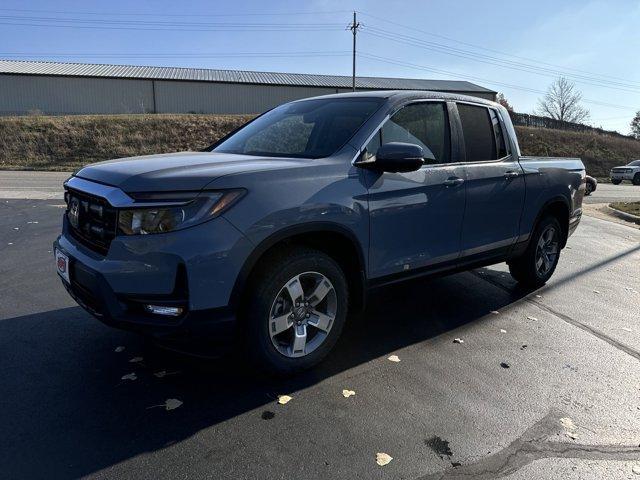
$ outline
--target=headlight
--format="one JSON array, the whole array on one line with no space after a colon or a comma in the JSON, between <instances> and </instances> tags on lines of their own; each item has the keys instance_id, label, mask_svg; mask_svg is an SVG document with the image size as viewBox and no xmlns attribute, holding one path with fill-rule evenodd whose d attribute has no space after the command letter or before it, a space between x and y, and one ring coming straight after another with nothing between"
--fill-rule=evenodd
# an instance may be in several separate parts
<instances>
[{"instance_id":1,"label":"headlight","mask_svg":"<svg viewBox=\"0 0 640 480\"><path fill-rule=\"evenodd\" d=\"M132 195L140 207L120 210L118 216L118 233L126 235L164 233L189 227L204 222L217 216L237 200L244 194L244 190L232 190L224 192L176 193L144 194Z\"/></svg>"}]
</instances>

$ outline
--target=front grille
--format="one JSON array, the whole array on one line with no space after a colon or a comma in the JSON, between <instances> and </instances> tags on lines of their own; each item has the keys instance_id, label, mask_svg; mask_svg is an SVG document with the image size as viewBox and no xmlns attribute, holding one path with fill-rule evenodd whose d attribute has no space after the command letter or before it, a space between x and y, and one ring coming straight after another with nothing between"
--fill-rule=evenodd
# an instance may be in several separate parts
<instances>
[{"instance_id":1,"label":"front grille","mask_svg":"<svg viewBox=\"0 0 640 480\"><path fill-rule=\"evenodd\" d=\"M626 173L632 170L628 168L614 168L613 167L612 172L617 173Z\"/></svg>"},{"instance_id":2,"label":"front grille","mask_svg":"<svg viewBox=\"0 0 640 480\"><path fill-rule=\"evenodd\" d=\"M77 190L69 189L66 195L67 207L66 213L71 233L79 242L92 250L105 255L108 251L110 244L116 233L117 221L117 211L104 199Z\"/></svg>"}]
</instances>

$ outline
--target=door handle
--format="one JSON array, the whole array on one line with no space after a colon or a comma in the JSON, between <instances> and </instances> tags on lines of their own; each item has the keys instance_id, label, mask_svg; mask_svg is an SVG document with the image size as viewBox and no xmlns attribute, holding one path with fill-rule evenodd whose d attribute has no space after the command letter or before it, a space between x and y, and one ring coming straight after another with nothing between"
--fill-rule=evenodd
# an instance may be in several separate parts
<instances>
[{"instance_id":1,"label":"door handle","mask_svg":"<svg viewBox=\"0 0 640 480\"><path fill-rule=\"evenodd\" d=\"M521 174L517 171L507 171L506 173L505 171L504 177L507 179L512 179L517 177Z\"/></svg>"},{"instance_id":2,"label":"door handle","mask_svg":"<svg viewBox=\"0 0 640 480\"><path fill-rule=\"evenodd\" d=\"M457 177L450 177L443 182L444 185L448 187L451 186L456 186L460 185L464 183L464 179Z\"/></svg>"}]
</instances>

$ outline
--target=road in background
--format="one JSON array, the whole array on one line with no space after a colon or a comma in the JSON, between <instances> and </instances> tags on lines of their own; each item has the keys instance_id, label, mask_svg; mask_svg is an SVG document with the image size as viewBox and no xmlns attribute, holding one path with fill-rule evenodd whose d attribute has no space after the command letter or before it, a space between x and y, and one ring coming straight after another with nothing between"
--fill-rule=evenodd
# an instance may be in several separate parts
<instances>
[{"instance_id":1,"label":"road in background","mask_svg":"<svg viewBox=\"0 0 640 480\"><path fill-rule=\"evenodd\" d=\"M62 198L62 184L72 173L66 172L6 171L0 171L0 198L8 199L12 198L45 199ZM585 198L585 203L608 203L620 201L640 201L640 187L629 184L614 185L605 183L599 183L596 191L590 196Z\"/></svg>"},{"instance_id":2,"label":"road in background","mask_svg":"<svg viewBox=\"0 0 640 480\"><path fill-rule=\"evenodd\" d=\"M46 172L24 171L0 171L0 199L63 199L62 184L71 174L68 172Z\"/></svg>"},{"instance_id":3,"label":"road in background","mask_svg":"<svg viewBox=\"0 0 640 480\"><path fill-rule=\"evenodd\" d=\"M640 201L640 186L635 186L626 182L619 185L615 185L608 183L599 183L595 192L585 198L585 203L591 204L600 203L627 202Z\"/></svg>"},{"instance_id":4,"label":"road in background","mask_svg":"<svg viewBox=\"0 0 640 480\"><path fill-rule=\"evenodd\" d=\"M275 380L249 371L233 358L209 362L157 350L133 334L108 328L87 314L68 297L55 273L51 245L61 226L62 203L58 200L1 200L0 205L0 363L0 462L3 478L111 478L322 479L326 478L485 479L631 479L640 458L640 323L640 231L586 216L562 253L558 269L546 287L534 292L520 290L502 264L437 279L417 281L376 291L364 315L349 320L335 351L318 368L290 379ZM384 467L376 465L376 453L385 452L394 459ZM280 393L293 397L285 406L276 402ZM389 355L398 355L400 362L388 361ZM343 389L356 391L345 399Z\"/></svg>"}]
</instances>

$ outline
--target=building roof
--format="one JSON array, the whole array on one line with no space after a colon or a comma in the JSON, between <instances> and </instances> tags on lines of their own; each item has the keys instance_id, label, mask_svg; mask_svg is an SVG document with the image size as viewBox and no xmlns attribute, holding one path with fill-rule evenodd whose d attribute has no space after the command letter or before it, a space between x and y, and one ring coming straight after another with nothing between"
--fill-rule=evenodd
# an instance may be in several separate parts
<instances>
[{"instance_id":1,"label":"building roof","mask_svg":"<svg viewBox=\"0 0 640 480\"><path fill-rule=\"evenodd\" d=\"M0 60L0 74L17 74L57 76L92 77L167 80L176 80L291 86L342 88L351 88L352 76L265 72L175 67L163 67L55 62L11 60ZM399 90L422 90L479 93L495 93L494 91L465 81L416 79L381 77L356 77L356 87L366 89Z\"/></svg>"}]
</instances>

